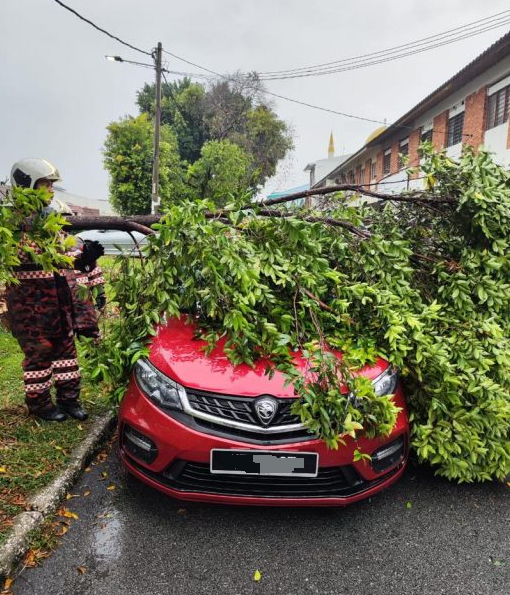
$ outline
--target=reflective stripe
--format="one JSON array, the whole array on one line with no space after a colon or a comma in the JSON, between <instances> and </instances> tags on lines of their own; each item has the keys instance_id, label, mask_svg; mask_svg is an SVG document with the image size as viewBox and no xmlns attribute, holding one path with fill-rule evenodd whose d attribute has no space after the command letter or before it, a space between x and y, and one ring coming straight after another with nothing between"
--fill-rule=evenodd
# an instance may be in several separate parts
<instances>
[{"instance_id":1,"label":"reflective stripe","mask_svg":"<svg viewBox=\"0 0 510 595\"><path fill-rule=\"evenodd\" d=\"M26 393L35 392L43 392L51 388L52 382L51 380L48 381L44 383L30 384L25 384L25 391Z\"/></svg>"},{"instance_id":2,"label":"reflective stripe","mask_svg":"<svg viewBox=\"0 0 510 595\"><path fill-rule=\"evenodd\" d=\"M55 373L53 377L54 377L55 382L57 382L65 380L80 379L81 377L80 371L76 370L76 371L61 373Z\"/></svg>"},{"instance_id":3,"label":"reflective stripe","mask_svg":"<svg viewBox=\"0 0 510 595\"><path fill-rule=\"evenodd\" d=\"M102 275L102 271L101 267L96 266L92 271L88 273L89 275L89 277L96 275Z\"/></svg>"},{"instance_id":4,"label":"reflective stripe","mask_svg":"<svg viewBox=\"0 0 510 595\"><path fill-rule=\"evenodd\" d=\"M61 275L65 275L66 271L64 269L60 269L54 272L40 271L22 271L14 272L14 277L21 280L46 279L53 279L55 274Z\"/></svg>"},{"instance_id":5,"label":"reflective stripe","mask_svg":"<svg viewBox=\"0 0 510 595\"><path fill-rule=\"evenodd\" d=\"M89 281L89 285L92 287L93 287L100 284L105 284L105 280L104 277L100 276L101 277L98 277Z\"/></svg>"},{"instance_id":6,"label":"reflective stripe","mask_svg":"<svg viewBox=\"0 0 510 595\"><path fill-rule=\"evenodd\" d=\"M36 371L27 371L23 373L23 376L24 380L35 379L45 378L47 376L51 376L52 372L52 368L48 368L48 369Z\"/></svg>"},{"instance_id":7,"label":"reflective stripe","mask_svg":"<svg viewBox=\"0 0 510 595\"><path fill-rule=\"evenodd\" d=\"M76 282L79 284L84 285L88 285L89 281L88 277L86 276L77 276L76 278Z\"/></svg>"},{"instance_id":8,"label":"reflective stripe","mask_svg":"<svg viewBox=\"0 0 510 595\"><path fill-rule=\"evenodd\" d=\"M52 363L52 368L60 368L73 367L77 367L78 365L78 361L75 357L74 359L61 360L57 360Z\"/></svg>"}]
</instances>

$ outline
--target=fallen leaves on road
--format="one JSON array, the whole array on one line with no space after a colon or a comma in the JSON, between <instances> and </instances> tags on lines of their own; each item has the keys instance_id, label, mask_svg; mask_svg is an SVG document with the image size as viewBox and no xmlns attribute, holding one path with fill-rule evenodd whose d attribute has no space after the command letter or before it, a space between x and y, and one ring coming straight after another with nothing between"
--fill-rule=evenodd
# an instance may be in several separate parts
<instances>
[{"instance_id":1,"label":"fallen leaves on road","mask_svg":"<svg viewBox=\"0 0 510 595\"><path fill-rule=\"evenodd\" d=\"M83 470L86 472L90 472L91 470L90 466L87 467Z\"/></svg>"},{"instance_id":2,"label":"fallen leaves on road","mask_svg":"<svg viewBox=\"0 0 510 595\"><path fill-rule=\"evenodd\" d=\"M115 490L116 486L114 484L110 484L106 489L109 491L111 491Z\"/></svg>"},{"instance_id":3,"label":"fallen leaves on road","mask_svg":"<svg viewBox=\"0 0 510 595\"><path fill-rule=\"evenodd\" d=\"M261 580L261 576L262 576L260 571L258 570L256 570L254 574L254 580L255 582L259 582Z\"/></svg>"},{"instance_id":4,"label":"fallen leaves on road","mask_svg":"<svg viewBox=\"0 0 510 595\"><path fill-rule=\"evenodd\" d=\"M83 494L84 497L86 497L90 495L91 493L90 489L87 489Z\"/></svg>"},{"instance_id":5,"label":"fallen leaves on road","mask_svg":"<svg viewBox=\"0 0 510 595\"><path fill-rule=\"evenodd\" d=\"M409 509L413 508L412 507L412 502L410 501L409 500L406 504L406 508Z\"/></svg>"},{"instance_id":6,"label":"fallen leaves on road","mask_svg":"<svg viewBox=\"0 0 510 595\"><path fill-rule=\"evenodd\" d=\"M5 580L4 584L3 589L0 593L2 595L11 595L11 591L10 590L11 586L13 583L13 579L9 577L8 576Z\"/></svg>"},{"instance_id":7,"label":"fallen leaves on road","mask_svg":"<svg viewBox=\"0 0 510 595\"><path fill-rule=\"evenodd\" d=\"M96 457L96 461L101 462L105 462L106 458L107 460L108 455L106 451L101 451Z\"/></svg>"},{"instance_id":8,"label":"fallen leaves on road","mask_svg":"<svg viewBox=\"0 0 510 595\"><path fill-rule=\"evenodd\" d=\"M87 569L85 566L78 566L77 569L78 573L83 575L84 574L86 573Z\"/></svg>"},{"instance_id":9,"label":"fallen leaves on road","mask_svg":"<svg viewBox=\"0 0 510 595\"><path fill-rule=\"evenodd\" d=\"M51 552L39 549L30 549L25 556L23 563L25 567L33 568L39 565L39 561L50 556Z\"/></svg>"},{"instance_id":10,"label":"fallen leaves on road","mask_svg":"<svg viewBox=\"0 0 510 595\"><path fill-rule=\"evenodd\" d=\"M60 516L77 520L79 519L79 516L75 513L64 507L62 507L58 510L57 515Z\"/></svg>"},{"instance_id":11,"label":"fallen leaves on road","mask_svg":"<svg viewBox=\"0 0 510 595\"><path fill-rule=\"evenodd\" d=\"M62 525L59 530L58 529L55 533L55 535L60 537L61 536L65 535L68 532L69 528L69 527L65 525Z\"/></svg>"},{"instance_id":12,"label":"fallen leaves on road","mask_svg":"<svg viewBox=\"0 0 510 595\"><path fill-rule=\"evenodd\" d=\"M74 498L77 498L81 496L80 494L73 494L69 493L67 494L66 495L66 500L70 500Z\"/></svg>"},{"instance_id":13,"label":"fallen leaves on road","mask_svg":"<svg viewBox=\"0 0 510 595\"><path fill-rule=\"evenodd\" d=\"M102 480L106 479L108 475L106 471L103 471L101 474L101 480Z\"/></svg>"}]
</instances>

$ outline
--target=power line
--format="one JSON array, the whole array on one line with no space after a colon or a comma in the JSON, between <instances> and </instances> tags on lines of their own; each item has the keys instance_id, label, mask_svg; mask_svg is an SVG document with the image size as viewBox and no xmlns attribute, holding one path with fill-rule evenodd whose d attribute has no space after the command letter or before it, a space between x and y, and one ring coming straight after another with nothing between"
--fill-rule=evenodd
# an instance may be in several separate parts
<instances>
[{"instance_id":1,"label":"power line","mask_svg":"<svg viewBox=\"0 0 510 595\"><path fill-rule=\"evenodd\" d=\"M477 20L472 22L440 33L386 49L373 52L352 57L304 67L274 71L258 71L259 75L281 75L299 72L305 72L322 69L328 69L342 64L355 63L383 55L395 53L402 50L438 41L438 38L450 37L454 35L460 35L470 30L475 28L483 23L483 27L493 23L490 21L500 21L509 17L510 10L506 10L486 18Z\"/></svg>"},{"instance_id":2,"label":"power line","mask_svg":"<svg viewBox=\"0 0 510 595\"><path fill-rule=\"evenodd\" d=\"M345 66L328 70L321 70L309 72L298 73L281 76L262 76L258 78L263 81L274 81L315 76L319 76L344 72L358 69L396 60L428 51L436 48L445 46L483 33L501 27L501 26L510 24L510 18L503 22L489 26L471 33L467 33L454 39L443 41L407 52L404 52L393 56L381 57L379 59L350 64Z\"/></svg>"},{"instance_id":3,"label":"power line","mask_svg":"<svg viewBox=\"0 0 510 595\"><path fill-rule=\"evenodd\" d=\"M387 125L386 120L374 119L347 113L320 106L285 96L263 89L259 89L261 93L281 99L293 103L325 112L350 118L373 123ZM163 52L214 75L217 77L231 82L236 80L232 77L226 76L211 70L196 63L191 62L168 51L163 50ZM415 127L403 125L391 125L396 128L413 131ZM462 134L463 137L472 137L472 134Z\"/></svg>"},{"instance_id":4,"label":"power line","mask_svg":"<svg viewBox=\"0 0 510 595\"><path fill-rule=\"evenodd\" d=\"M80 19L111 38L128 47L136 51L141 53L152 57L152 53L139 48L128 43L104 29L100 27L88 19L84 17L75 10L65 4L59 0L54 0L58 5L72 13Z\"/></svg>"},{"instance_id":5,"label":"power line","mask_svg":"<svg viewBox=\"0 0 510 595\"><path fill-rule=\"evenodd\" d=\"M263 94L273 96L281 99L308 107L342 116L369 122L382 124L386 124L385 121L373 119L346 113L315 105L277 94L264 89L259 89ZM164 49L163 52L191 65L204 70L221 79L231 82L235 80L233 77L226 76L211 70L196 63L194 63L175 54Z\"/></svg>"}]
</instances>

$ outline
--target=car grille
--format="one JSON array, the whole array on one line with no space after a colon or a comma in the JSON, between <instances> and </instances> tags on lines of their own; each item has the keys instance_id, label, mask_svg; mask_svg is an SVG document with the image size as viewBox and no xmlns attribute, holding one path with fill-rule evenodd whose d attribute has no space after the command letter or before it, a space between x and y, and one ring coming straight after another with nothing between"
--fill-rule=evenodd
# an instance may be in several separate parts
<instances>
[{"instance_id":1,"label":"car grille","mask_svg":"<svg viewBox=\"0 0 510 595\"><path fill-rule=\"evenodd\" d=\"M204 420L198 418L194 418L194 423L197 430L217 436L250 443L259 444L280 444L316 440L316 435L311 433L304 427L298 430L277 432L269 435L236 428L226 427L219 423L215 423Z\"/></svg>"},{"instance_id":2,"label":"car grille","mask_svg":"<svg viewBox=\"0 0 510 595\"><path fill-rule=\"evenodd\" d=\"M253 404L256 399L215 393L211 393L187 388L186 393L190 404L193 409L216 417L219 424L221 425L221 420L233 421L240 422L260 427L264 427L256 415L253 409ZM277 426L296 424L300 423L299 417L292 414L290 410L295 399L276 399L278 403L278 410L270 425Z\"/></svg>"},{"instance_id":3,"label":"car grille","mask_svg":"<svg viewBox=\"0 0 510 595\"><path fill-rule=\"evenodd\" d=\"M398 471L399 466L382 478L372 481L363 480L352 465L321 468L316 478L298 477L285 477L244 475L219 475L210 473L209 465L178 460L162 473L153 472L138 464L130 458L130 463L146 476L163 485L178 491L230 496L273 498L338 498L351 496L364 491L382 482Z\"/></svg>"}]
</instances>

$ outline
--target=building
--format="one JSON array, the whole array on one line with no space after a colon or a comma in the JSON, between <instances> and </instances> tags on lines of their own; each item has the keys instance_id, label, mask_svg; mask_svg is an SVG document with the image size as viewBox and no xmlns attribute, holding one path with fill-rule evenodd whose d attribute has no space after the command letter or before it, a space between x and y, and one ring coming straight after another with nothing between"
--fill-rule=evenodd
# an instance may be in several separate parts
<instances>
[{"instance_id":1,"label":"building","mask_svg":"<svg viewBox=\"0 0 510 595\"><path fill-rule=\"evenodd\" d=\"M328 151L328 157L325 159L321 159L307 164L304 171L309 173L310 182L309 183L309 188L318 187L334 183L334 182L330 180L332 172L334 171L350 157L350 154L345 155L335 156L335 151L333 135L331 132L330 137Z\"/></svg>"},{"instance_id":2,"label":"building","mask_svg":"<svg viewBox=\"0 0 510 595\"><path fill-rule=\"evenodd\" d=\"M296 193L303 192L309 189L309 184L305 184L299 186L288 189L281 191L274 191L263 200L270 200L282 198ZM289 206L300 208L304 206L305 202L305 198L301 198L285 203Z\"/></svg>"},{"instance_id":3,"label":"building","mask_svg":"<svg viewBox=\"0 0 510 595\"><path fill-rule=\"evenodd\" d=\"M509 122L510 100L510 31L451 78L426 97L390 126L379 128L369 136L362 147L340 164L322 180L318 180L312 186L320 187L337 183L370 184L375 188L383 182L386 190L398 191L423 187L417 173L409 177L405 169L419 164L418 147L422 141L431 141L436 151L445 148L451 158L459 158L463 146L471 145L477 150L482 146L493 153L495 160L503 166L510 167L510 137ZM402 156L409 156L409 166L405 167L402 162Z\"/></svg>"}]
</instances>

